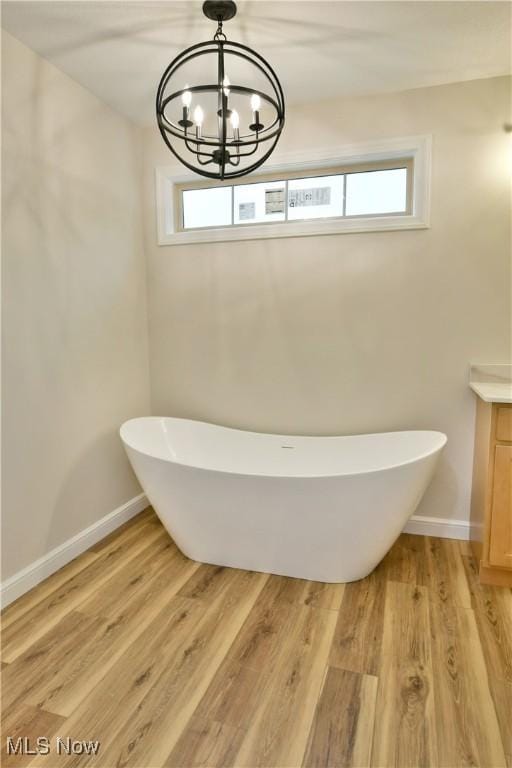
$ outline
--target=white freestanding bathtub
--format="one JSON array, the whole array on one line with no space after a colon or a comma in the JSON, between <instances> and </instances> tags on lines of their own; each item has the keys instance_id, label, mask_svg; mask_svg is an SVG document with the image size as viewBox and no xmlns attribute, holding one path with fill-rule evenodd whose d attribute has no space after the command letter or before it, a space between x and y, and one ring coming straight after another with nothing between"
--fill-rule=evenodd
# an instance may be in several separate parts
<instances>
[{"instance_id":1,"label":"white freestanding bathtub","mask_svg":"<svg viewBox=\"0 0 512 768\"><path fill-rule=\"evenodd\" d=\"M393 544L420 501L432 477L440 453L448 438L436 431L414 431L335 437L285 436L247 432L180 418L147 417L130 420L121 426L120 435L138 479L166 529L186 556L202 562L326 582L346 582L363 578L372 571Z\"/></svg>"}]
</instances>

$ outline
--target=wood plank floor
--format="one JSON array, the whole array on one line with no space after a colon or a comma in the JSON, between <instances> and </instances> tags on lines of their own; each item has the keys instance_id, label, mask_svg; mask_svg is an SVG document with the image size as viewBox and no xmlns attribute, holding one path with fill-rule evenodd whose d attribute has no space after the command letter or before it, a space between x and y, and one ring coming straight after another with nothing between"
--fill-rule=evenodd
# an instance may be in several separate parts
<instances>
[{"instance_id":1,"label":"wood plank floor","mask_svg":"<svg viewBox=\"0 0 512 768\"><path fill-rule=\"evenodd\" d=\"M416 768L471 766L512 768L512 590L479 585L476 566L465 543L403 534L375 572L364 580L345 585L327 585L194 563L180 553L150 508L7 608L2 615L2 765L56 768L186 768L219 766L281 768L395 767ZM50 754L7 754L6 737L27 737L33 749L37 737L49 738ZM57 753L57 739L100 743L97 753Z\"/></svg>"}]
</instances>

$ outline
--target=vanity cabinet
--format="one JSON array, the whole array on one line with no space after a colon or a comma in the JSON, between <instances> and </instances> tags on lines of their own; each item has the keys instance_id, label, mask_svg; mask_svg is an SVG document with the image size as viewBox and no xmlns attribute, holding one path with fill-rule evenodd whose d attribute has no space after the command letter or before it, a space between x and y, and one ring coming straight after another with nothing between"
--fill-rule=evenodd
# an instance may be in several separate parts
<instances>
[{"instance_id":1,"label":"vanity cabinet","mask_svg":"<svg viewBox=\"0 0 512 768\"><path fill-rule=\"evenodd\" d=\"M478 399L476 421L472 495L471 502L471 538L473 551L480 564L480 581L484 583L506 586L512 586L512 404L491 403Z\"/></svg>"}]
</instances>

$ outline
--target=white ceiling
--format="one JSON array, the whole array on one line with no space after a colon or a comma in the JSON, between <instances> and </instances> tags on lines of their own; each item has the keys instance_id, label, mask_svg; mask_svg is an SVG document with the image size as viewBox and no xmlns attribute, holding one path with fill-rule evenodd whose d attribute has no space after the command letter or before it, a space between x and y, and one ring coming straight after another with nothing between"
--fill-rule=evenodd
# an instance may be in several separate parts
<instances>
[{"instance_id":1,"label":"white ceiling","mask_svg":"<svg viewBox=\"0 0 512 768\"><path fill-rule=\"evenodd\" d=\"M511 3L437 0L433 2L372 0L355 2L312 0L247 0L238 3L238 15L224 26L228 37L256 49L270 61L279 76L289 103L399 90L500 75L510 73L511 26ZM174 0L170 2L111 0L55 1L9 0L2 2L2 24L5 29L129 118L144 125L154 122L154 92L165 66L185 47L212 37L216 26L202 15L201 3L194 0Z\"/></svg>"}]
</instances>

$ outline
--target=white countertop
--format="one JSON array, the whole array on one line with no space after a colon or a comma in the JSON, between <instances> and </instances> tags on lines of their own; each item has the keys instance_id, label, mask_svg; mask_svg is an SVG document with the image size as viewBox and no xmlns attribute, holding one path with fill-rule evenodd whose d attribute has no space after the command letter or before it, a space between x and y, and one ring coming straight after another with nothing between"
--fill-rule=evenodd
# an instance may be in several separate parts
<instances>
[{"instance_id":1,"label":"white countertop","mask_svg":"<svg viewBox=\"0 0 512 768\"><path fill-rule=\"evenodd\" d=\"M504 381L505 382L488 382L472 381L469 385L472 390L483 400L487 402L506 403L512 403L512 383Z\"/></svg>"}]
</instances>

